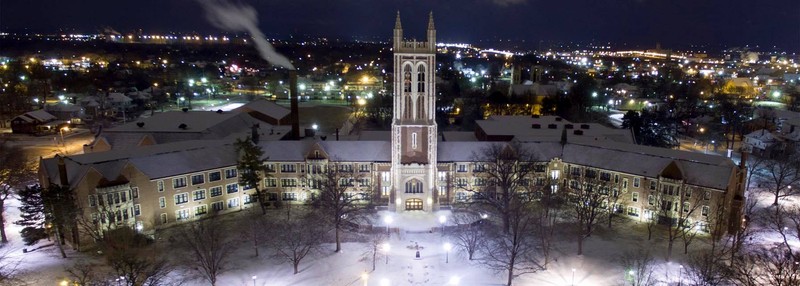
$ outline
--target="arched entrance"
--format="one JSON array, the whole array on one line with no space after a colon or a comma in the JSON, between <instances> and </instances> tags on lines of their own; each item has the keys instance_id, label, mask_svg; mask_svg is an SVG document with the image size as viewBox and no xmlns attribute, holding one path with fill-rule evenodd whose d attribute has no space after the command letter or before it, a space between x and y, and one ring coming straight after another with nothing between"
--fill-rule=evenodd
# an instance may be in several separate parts
<instances>
[{"instance_id":1,"label":"arched entrance","mask_svg":"<svg viewBox=\"0 0 800 286\"><path fill-rule=\"evenodd\" d=\"M420 199L413 198L411 199L406 200L405 205L405 210L409 211L412 210L423 210L423 201Z\"/></svg>"}]
</instances>

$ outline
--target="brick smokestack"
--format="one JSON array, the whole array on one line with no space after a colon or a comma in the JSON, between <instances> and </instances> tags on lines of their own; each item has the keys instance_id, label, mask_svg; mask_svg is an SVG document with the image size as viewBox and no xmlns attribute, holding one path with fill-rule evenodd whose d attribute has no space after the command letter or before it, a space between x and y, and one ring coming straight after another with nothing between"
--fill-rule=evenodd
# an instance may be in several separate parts
<instances>
[{"instance_id":1,"label":"brick smokestack","mask_svg":"<svg viewBox=\"0 0 800 286\"><path fill-rule=\"evenodd\" d=\"M290 99L291 103L290 102L291 113L290 118L292 126L291 133L291 139L296 140L300 138L299 129L299 110L298 103L299 97L297 83L297 70L289 70Z\"/></svg>"},{"instance_id":2,"label":"brick smokestack","mask_svg":"<svg viewBox=\"0 0 800 286\"><path fill-rule=\"evenodd\" d=\"M60 184L63 188L69 186L69 181L67 177L67 172L65 164L64 157L60 156L58 156L58 170L59 174Z\"/></svg>"}]
</instances>

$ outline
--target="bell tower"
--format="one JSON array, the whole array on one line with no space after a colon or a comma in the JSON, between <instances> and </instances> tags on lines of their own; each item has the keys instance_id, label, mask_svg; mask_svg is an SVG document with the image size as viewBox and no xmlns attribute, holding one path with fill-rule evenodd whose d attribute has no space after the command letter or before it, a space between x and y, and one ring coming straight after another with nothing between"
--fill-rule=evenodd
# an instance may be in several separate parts
<instances>
[{"instance_id":1,"label":"bell tower","mask_svg":"<svg viewBox=\"0 0 800 286\"><path fill-rule=\"evenodd\" d=\"M398 11L393 34L394 83L394 104L392 126L392 193L389 204L390 209L400 212L403 211L418 210L429 212L438 209L438 200L436 196L437 132L435 117L435 71L436 35L432 12L430 13L427 31L427 41L404 40L400 15Z\"/></svg>"}]
</instances>

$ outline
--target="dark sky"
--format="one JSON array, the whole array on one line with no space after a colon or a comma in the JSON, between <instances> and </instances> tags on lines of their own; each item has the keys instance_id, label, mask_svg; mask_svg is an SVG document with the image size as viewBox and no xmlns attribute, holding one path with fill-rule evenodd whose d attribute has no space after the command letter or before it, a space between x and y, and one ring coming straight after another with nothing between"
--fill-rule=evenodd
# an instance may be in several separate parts
<instances>
[{"instance_id":1,"label":"dark sky","mask_svg":"<svg viewBox=\"0 0 800 286\"><path fill-rule=\"evenodd\" d=\"M706 44L731 46L758 45L800 52L800 0L560 0L556 1L534 0L252 0L243 2L254 6L259 12L260 26L269 36L297 34L345 37L390 37L396 10L400 10L407 36L423 37L428 10L434 11L439 39L450 41L478 42L478 40L495 38L525 40L534 48L539 41L589 41L625 43L652 47L657 41L668 48L683 48L690 44ZM153 33L172 31L187 32L219 32L206 22L202 8L192 0L0 0L0 28L13 31L28 28L34 31L55 31L60 28L73 29L84 32L95 32L104 27L111 27L124 33L140 28Z\"/></svg>"}]
</instances>

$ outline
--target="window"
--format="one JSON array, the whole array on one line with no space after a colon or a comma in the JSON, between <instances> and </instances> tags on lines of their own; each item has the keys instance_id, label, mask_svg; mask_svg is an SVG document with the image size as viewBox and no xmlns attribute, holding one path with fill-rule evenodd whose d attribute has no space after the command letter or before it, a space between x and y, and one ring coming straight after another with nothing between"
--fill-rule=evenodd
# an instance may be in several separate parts
<instances>
[{"instance_id":1,"label":"window","mask_svg":"<svg viewBox=\"0 0 800 286\"><path fill-rule=\"evenodd\" d=\"M703 199L706 200L710 200L711 198L711 193L709 191L705 191L704 194L704 195Z\"/></svg>"},{"instance_id":2,"label":"window","mask_svg":"<svg viewBox=\"0 0 800 286\"><path fill-rule=\"evenodd\" d=\"M174 196L175 204L178 205L183 204L188 202L188 193L180 193L182 194L177 194Z\"/></svg>"},{"instance_id":3,"label":"window","mask_svg":"<svg viewBox=\"0 0 800 286\"><path fill-rule=\"evenodd\" d=\"M135 204L134 206L134 210L133 212L135 216L139 216L141 215L141 211L140 204Z\"/></svg>"},{"instance_id":4,"label":"window","mask_svg":"<svg viewBox=\"0 0 800 286\"><path fill-rule=\"evenodd\" d=\"M580 177L581 175L581 169L578 167L573 166L573 167L570 168L571 175L573 176Z\"/></svg>"},{"instance_id":5,"label":"window","mask_svg":"<svg viewBox=\"0 0 800 286\"><path fill-rule=\"evenodd\" d=\"M264 182L265 187L277 187L277 179L275 178L266 178L265 177Z\"/></svg>"},{"instance_id":6,"label":"window","mask_svg":"<svg viewBox=\"0 0 800 286\"><path fill-rule=\"evenodd\" d=\"M656 190L657 182L655 181L650 181L650 187L649 185L650 190Z\"/></svg>"},{"instance_id":7,"label":"window","mask_svg":"<svg viewBox=\"0 0 800 286\"><path fill-rule=\"evenodd\" d=\"M464 192L458 191L460 192L456 192L456 201L466 201L467 199L467 194Z\"/></svg>"},{"instance_id":8,"label":"window","mask_svg":"<svg viewBox=\"0 0 800 286\"><path fill-rule=\"evenodd\" d=\"M247 194L244 194L242 197L242 203L246 205L251 203L251 199L252 199L251 195Z\"/></svg>"},{"instance_id":9,"label":"window","mask_svg":"<svg viewBox=\"0 0 800 286\"><path fill-rule=\"evenodd\" d=\"M297 200L297 194L293 192L286 192L282 193L282 200L287 201L293 201Z\"/></svg>"},{"instance_id":10,"label":"window","mask_svg":"<svg viewBox=\"0 0 800 286\"><path fill-rule=\"evenodd\" d=\"M385 197L390 195L391 187L388 185L382 184L381 187L381 195Z\"/></svg>"},{"instance_id":11,"label":"window","mask_svg":"<svg viewBox=\"0 0 800 286\"><path fill-rule=\"evenodd\" d=\"M487 180L484 178L476 177L478 178L474 178L474 185L477 186L485 186Z\"/></svg>"},{"instance_id":12,"label":"window","mask_svg":"<svg viewBox=\"0 0 800 286\"><path fill-rule=\"evenodd\" d=\"M409 68L410 67L404 67L404 79L403 88L404 92L411 92L411 74Z\"/></svg>"},{"instance_id":13,"label":"window","mask_svg":"<svg viewBox=\"0 0 800 286\"><path fill-rule=\"evenodd\" d=\"M422 182L418 180L414 179L407 181L405 185L405 193L422 193L423 189Z\"/></svg>"},{"instance_id":14,"label":"window","mask_svg":"<svg viewBox=\"0 0 800 286\"><path fill-rule=\"evenodd\" d=\"M466 187L468 185L467 178L460 177L455 179L455 185L458 187Z\"/></svg>"},{"instance_id":15,"label":"window","mask_svg":"<svg viewBox=\"0 0 800 286\"><path fill-rule=\"evenodd\" d=\"M414 131L411 135L411 143L412 149L416 149L417 147L417 133L415 132Z\"/></svg>"},{"instance_id":16,"label":"window","mask_svg":"<svg viewBox=\"0 0 800 286\"><path fill-rule=\"evenodd\" d=\"M95 207L97 205L96 198L94 195L89 195L88 198L89 202L89 206L91 207Z\"/></svg>"},{"instance_id":17,"label":"window","mask_svg":"<svg viewBox=\"0 0 800 286\"><path fill-rule=\"evenodd\" d=\"M424 67L425 66L421 65L418 67L417 80L417 92L425 92L425 72Z\"/></svg>"},{"instance_id":18,"label":"window","mask_svg":"<svg viewBox=\"0 0 800 286\"><path fill-rule=\"evenodd\" d=\"M225 172L225 178L228 179L232 178L237 177L237 169L233 168L231 169L226 169Z\"/></svg>"},{"instance_id":19,"label":"window","mask_svg":"<svg viewBox=\"0 0 800 286\"><path fill-rule=\"evenodd\" d=\"M339 181L339 186L344 187L352 187L353 185L354 179L352 178L341 178Z\"/></svg>"},{"instance_id":20,"label":"window","mask_svg":"<svg viewBox=\"0 0 800 286\"><path fill-rule=\"evenodd\" d=\"M638 192L633 192L631 197L633 202L638 202L639 196Z\"/></svg>"},{"instance_id":21,"label":"window","mask_svg":"<svg viewBox=\"0 0 800 286\"><path fill-rule=\"evenodd\" d=\"M264 168L267 173L275 173L276 171L275 164L269 163L264 165Z\"/></svg>"},{"instance_id":22,"label":"window","mask_svg":"<svg viewBox=\"0 0 800 286\"><path fill-rule=\"evenodd\" d=\"M267 193L267 200L270 201L277 201L278 199L278 193L274 193L270 192L272 193Z\"/></svg>"},{"instance_id":23,"label":"window","mask_svg":"<svg viewBox=\"0 0 800 286\"><path fill-rule=\"evenodd\" d=\"M187 186L187 182L185 177L181 177L177 178L174 178L173 181L173 188L179 188Z\"/></svg>"},{"instance_id":24,"label":"window","mask_svg":"<svg viewBox=\"0 0 800 286\"><path fill-rule=\"evenodd\" d=\"M214 186L216 187L212 187L208 190L210 191L210 196L213 197L219 196L222 195L222 187L220 186Z\"/></svg>"},{"instance_id":25,"label":"window","mask_svg":"<svg viewBox=\"0 0 800 286\"><path fill-rule=\"evenodd\" d=\"M628 207L628 215L636 217L639 217L640 215L639 208L633 207Z\"/></svg>"},{"instance_id":26,"label":"window","mask_svg":"<svg viewBox=\"0 0 800 286\"><path fill-rule=\"evenodd\" d=\"M628 180L626 177L624 180L623 178L622 186L623 190L627 190L628 186Z\"/></svg>"},{"instance_id":27,"label":"window","mask_svg":"<svg viewBox=\"0 0 800 286\"><path fill-rule=\"evenodd\" d=\"M167 215L166 213L161 213L160 216L160 220L162 224L166 224L168 222Z\"/></svg>"},{"instance_id":28,"label":"window","mask_svg":"<svg viewBox=\"0 0 800 286\"><path fill-rule=\"evenodd\" d=\"M191 178L192 185L194 185L203 184L205 181L205 176L202 174L198 174L196 175L192 175Z\"/></svg>"},{"instance_id":29,"label":"window","mask_svg":"<svg viewBox=\"0 0 800 286\"><path fill-rule=\"evenodd\" d=\"M178 210L175 212L176 216L176 220L179 221L185 220L189 218L189 210L187 209L180 209L182 210Z\"/></svg>"},{"instance_id":30,"label":"window","mask_svg":"<svg viewBox=\"0 0 800 286\"><path fill-rule=\"evenodd\" d=\"M165 197L159 197L159 204L160 208L165 208L166 206L166 202Z\"/></svg>"},{"instance_id":31,"label":"window","mask_svg":"<svg viewBox=\"0 0 800 286\"><path fill-rule=\"evenodd\" d=\"M600 180L608 182L611 180L611 174L606 172L601 172L600 175ZM617 177L618 179L618 176Z\"/></svg>"},{"instance_id":32,"label":"window","mask_svg":"<svg viewBox=\"0 0 800 286\"><path fill-rule=\"evenodd\" d=\"M691 193L692 191L690 187L685 187L684 194L686 198L690 198L691 197Z\"/></svg>"},{"instance_id":33,"label":"window","mask_svg":"<svg viewBox=\"0 0 800 286\"><path fill-rule=\"evenodd\" d=\"M466 164L458 164L457 167L457 172L466 172L467 170L467 168Z\"/></svg>"},{"instance_id":34,"label":"window","mask_svg":"<svg viewBox=\"0 0 800 286\"><path fill-rule=\"evenodd\" d=\"M297 185L297 180L293 178L282 178L281 181L281 186L284 187L296 187Z\"/></svg>"},{"instance_id":35,"label":"window","mask_svg":"<svg viewBox=\"0 0 800 286\"><path fill-rule=\"evenodd\" d=\"M581 190L579 182L575 180L570 180L569 184L571 189L576 190Z\"/></svg>"},{"instance_id":36,"label":"window","mask_svg":"<svg viewBox=\"0 0 800 286\"><path fill-rule=\"evenodd\" d=\"M619 178L620 178L618 174L615 174L614 177L614 183L617 184L619 183Z\"/></svg>"},{"instance_id":37,"label":"window","mask_svg":"<svg viewBox=\"0 0 800 286\"><path fill-rule=\"evenodd\" d=\"M232 208L240 206L239 205L239 200L238 198L228 199L228 208Z\"/></svg>"},{"instance_id":38,"label":"window","mask_svg":"<svg viewBox=\"0 0 800 286\"><path fill-rule=\"evenodd\" d=\"M690 210L690 203L688 202L683 202L682 208L683 206L683 211L684 213L688 213Z\"/></svg>"},{"instance_id":39,"label":"window","mask_svg":"<svg viewBox=\"0 0 800 286\"><path fill-rule=\"evenodd\" d=\"M197 190L193 192L193 201L195 201L202 200L206 198L206 193L205 189L200 189L202 190Z\"/></svg>"},{"instance_id":40,"label":"window","mask_svg":"<svg viewBox=\"0 0 800 286\"><path fill-rule=\"evenodd\" d=\"M546 170L546 164L540 163L534 165L534 172L545 172Z\"/></svg>"},{"instance_id":41,"label":"window","mask_svg":"<svg viewBox=\"0 0 800 286\"><path fill-rule=\"evenodd\" d=\"M281 164L281 172L284 173L295 173L296 171L296 165L292 163L293 164Z\"/></svg>"},{"instance_id":42,"label":"window","mask_svg":"<svg viewBox=\"0 0 800 286\"><path fill-rule=\"evenodd\" d=\"M474 167L473 172L485 172L486 168L487 167L483 164L475 164Z\"/></svg>"},{"instance_id":43,"label":"window","mask_svg":"<svg viewBox=\"0 0 800 286\"><path fill-rule=\"evenodd\" d=\"M207 205L199 205L201 206L197 206L194 208L195 216L201 216L207 213L208 211Z\"/></svg>"},{"instance_id":44,"label":"window","mask_svg":"<svg viewBox=\"0 0 800 286\"><path fill-rule=\"evenodd\" d=\"M634 178L633 183L633 187L635 188L639 188L640 186L640 184L641 178Z\"/></svg>"},{"instance_id":45,"label":"window","mask_svg":"<svg viewBox=\"0 0 800 286\"><path fill-rule=\"evenodd\" d=\"M158 182L157 180L157 188L158 192L163 192L164 190L164 185L163 181L159 180Z\"/></svg>"},{"instance_id":46,"label":"window","mask_svg":"<svg viewBox=\"0 0 800 286\"><path fill-rule=\"evenodd\" d=\"M215 202L211 203L211 206L212 210L217 211L222 211L224 209L224 205L222 201L218 201L220 202Z\"/></svg>"},{"instance_id":47,"label":"window","mask_svg":"<svg viewBox=\"0 0 800 286\"><path fill-rule=\"evenodd\" d=\"M238 192L238 184L230 184L226 185L226 193L229 194Z\"/></svg>"},{"instance_id":48,"label":"window","mask_svg":"<svg viewBox=\"0 0 800 286\"><path fill-rule=\"evenodd\" d=\"M348 173L353 172L353 168L352 164L339 164L338 167L338 172L346 172Z\"/></svg>"},{"instance_id":49,"label":"window","mask_svg":"<svg viewBox=\"0 0 800 286\"><path fill-rule=\"evenodd\" d=\"M139 197L139 188L137 187L132 187L131 190L131 195L133 199L135 199Z\"/></svg>"},{"instance_id":50,"label":"window","mask_svg":"<svg viewBox=\"0 0 800 286\"><path fill-rule=\"evenodd\" d=\"M214 171L216 172L210 172L209 175L209 181L212 182L221 180L221 173L218 171Z\"/></svg>"},{"instance_id":51,"label":"window","mask_svg":"<svg viewBox=\"0 0 800 286\"><path fill-rule=\"evenodd\" d=\"M653 195L649 195L648 198L648 203L650 206L654 206L656 201L654 196Z\"/></svg>"},{"instance_id":52,"label":"window","mask_svg":"<svg viewBox=\"0 0 800 286\"><path fill-rule=\"evenodd\" d=\"M705 206L702 206L701 212L702 216L706 217L708 216L710 211L710 208L711 207L703 205Z\"/></svg>"},{"instance_id":53,"label":"window","mask_svg":"<svg viewBox=\"0 0 800 286\"><path fill-rule=\"evenodd\" d=\"M370 179L368 178L359 178L358 181L360 187L369 187L370 185Z\"/></svg>"},{"instance_id":54,"label":"window","mask_svg":"<svg viewBox=\"0 0 800 286\"><path fill-rule=\"evenodd\" d=\"M360 164L359 167L359 172L370 172L370 165L368 164Z\"/></svg>"}]
</instances>

